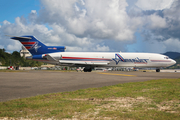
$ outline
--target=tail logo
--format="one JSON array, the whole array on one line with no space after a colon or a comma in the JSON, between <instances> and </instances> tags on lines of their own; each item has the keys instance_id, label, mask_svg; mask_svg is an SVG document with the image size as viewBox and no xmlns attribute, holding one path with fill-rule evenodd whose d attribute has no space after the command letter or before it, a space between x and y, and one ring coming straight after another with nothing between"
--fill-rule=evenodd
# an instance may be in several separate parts
<instances>
[{"instance_id":1,"label":"tail logo","mask_svg":"<svg viewBox=\"0 0 180 120\"><path fill-rule=\"evenodd\" d=\"M35 49L36 53L38 50L41 46L38 46L38 42L36 42L31 48L31 49Z\"/></svg>"},{"instance_id":2,"label":"tail logo","mask_svg":"<svg viewBox=\"0 0 180 120\"><path fill-rule=\"evenodd\" d=\"M38 50L41 46L38 45L38 42L21 42L25 47L26 49L30 50L34 49L37 53Z\"/></svg>"}]
</instances>

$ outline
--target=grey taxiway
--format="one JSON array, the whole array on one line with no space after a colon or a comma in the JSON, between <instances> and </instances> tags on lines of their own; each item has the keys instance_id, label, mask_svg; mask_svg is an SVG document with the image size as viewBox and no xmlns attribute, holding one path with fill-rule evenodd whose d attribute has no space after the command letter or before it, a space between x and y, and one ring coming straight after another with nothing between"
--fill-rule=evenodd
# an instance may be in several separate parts
<instances>
[{"instance_id":1,"label":"grey taxiway","mask_svg":"<svg viewBox=\"0 0 180 120\"><path fill-rule=\"evenodd\" d=\"M0 72L0 101L6 101L14 99L29 97L43 94L61 92L68 91L72 91L80 89L108 86L117 84L122 83L133 82L146 81L155 79L170 78L180 78L180 74L176 72L171 73L167 72L162 72L158 73L154 72L120 72L116 71L106 72L93 72L89 73L81 72L70 72L50 71L27 71L23 72Z\"/></svg>"}]
</instances>

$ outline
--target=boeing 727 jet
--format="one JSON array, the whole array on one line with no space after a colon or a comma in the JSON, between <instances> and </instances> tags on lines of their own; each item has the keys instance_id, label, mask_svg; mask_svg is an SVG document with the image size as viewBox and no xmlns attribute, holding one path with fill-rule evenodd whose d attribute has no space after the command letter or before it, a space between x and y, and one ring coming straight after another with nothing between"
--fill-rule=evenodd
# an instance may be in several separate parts
<instances>
[{"instance_id":1,"label":"boeing 727 jet","mask_svg":"<svg viewBox=\"0 0 180 120\"><path fill-rule=\"evenodd\" d=\"M177 62L172 59L171 59L167 56L159 54L151 53L134 53L114 52L65 52L65 46L47 46L38 40L33 36L23 36L21 37L11 37L11 39L18 40L22 43L22 44L32 55L31 57L27 57L27 59L29 59L37 61L41 61L47 63L63 66L65 66L84 67L84 72L91 72L94 67L129 67L152 68L156 68L156 72L160 72L160 68L163 67L167 67L175 64Z\"/></svg>"}]
</instances>

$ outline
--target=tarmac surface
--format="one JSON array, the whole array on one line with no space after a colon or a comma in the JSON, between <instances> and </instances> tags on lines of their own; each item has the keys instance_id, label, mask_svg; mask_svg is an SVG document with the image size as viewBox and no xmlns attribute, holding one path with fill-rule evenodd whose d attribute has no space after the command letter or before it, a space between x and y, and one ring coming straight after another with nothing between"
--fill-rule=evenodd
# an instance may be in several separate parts
<instances>
[{"instance_id":1,"label":"tarmac surface","mask_svg":"<svg viewBox=\"0 0 180 120\"><path fill-rule=\"evenodd\" d=\"M68 91L72 91L80 89L99 87L108 86L117 84L122 83L133 82L146 81L155 79L170 78L180 78L180 74L176 72L162 72L158 73L154 72L121 72L117 71L101 72L92 72L88 73L82 72L71 72L49 71L26 71L24 72L0 72L0 101L6 101L14 99L29 97L43 94L61 92Z\"/></svg>"}]
</instances>

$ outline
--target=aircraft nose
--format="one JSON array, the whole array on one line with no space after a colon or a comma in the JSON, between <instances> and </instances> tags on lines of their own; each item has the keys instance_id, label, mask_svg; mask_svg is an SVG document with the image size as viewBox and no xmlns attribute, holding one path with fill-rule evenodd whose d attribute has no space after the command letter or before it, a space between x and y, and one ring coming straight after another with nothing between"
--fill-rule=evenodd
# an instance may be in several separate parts
<instances>
[{"instance_id":1,"label":"aircraft nose","mask_svg":"<svg viewBox=\"0 0 180 120\"><path fill-rule=\"evenodd\" d=\"M171 60L173 65L177 63L176 62L175 60Z\"/></svg>"}]
</instances>

